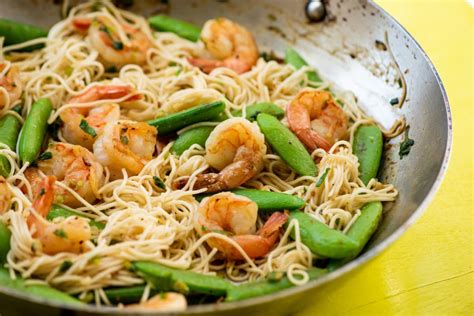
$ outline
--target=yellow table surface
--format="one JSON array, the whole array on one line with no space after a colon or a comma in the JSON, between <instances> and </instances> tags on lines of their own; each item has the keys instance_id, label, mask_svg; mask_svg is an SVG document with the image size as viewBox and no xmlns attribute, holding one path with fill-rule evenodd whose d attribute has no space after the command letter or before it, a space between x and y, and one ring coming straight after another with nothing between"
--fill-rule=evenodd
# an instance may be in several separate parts
<instances>
[{"instance_id":1,"label":"yellow table surface","mask_svg":"<svg viewBox=\"0 0 474 316\"><path fill-rule=\"evenodd\" d=\"M314 304L299 316L320 315L474 315L473 230L474 153L473 148L473 81L474 9L464 0L375 0L379 4L400 22L416 39L426 51L439 72L447 91L453 115L454 137L453 150L448 171L439 191L429 207L418 221L397 241L382 254L364 266L323 287L314 298Z\"/></svg>"}]
</instances>

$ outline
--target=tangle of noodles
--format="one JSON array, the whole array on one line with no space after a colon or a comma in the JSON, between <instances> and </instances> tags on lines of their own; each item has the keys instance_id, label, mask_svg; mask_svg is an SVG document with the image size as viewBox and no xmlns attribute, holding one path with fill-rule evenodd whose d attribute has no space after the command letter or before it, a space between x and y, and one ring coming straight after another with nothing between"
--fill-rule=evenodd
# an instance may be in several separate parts
<instances>
[{"instance_id":1,"label":"tangle of noodles","mask_svg":"<svg viewBox=\"0 0 474 316\"><path fill-rule=\"evenodd\" d=\"M108 176L99 192L101 199L92 205L72 190L59 183L83 204L76 210L89 218L105 224L105 229L93 232L93 241L88 242L89 251L79 254L63 252L53 255L47 255L37 250L26 220L33 199L31 186L24 174L26 166L21 167L16 152L0 146L0 154L5 155L13 167L6 183L12 193L11 209L3 214L1 219L9 225L12 235L7 265L12 275L17 274L34 282L45 282L68 293L78 294L81 299L93 295L96 304L110 304L102 289L111 286L125 286L144 283L144 280L128 269L132 260L150 260L174 267L212 275L218 274L238 283L263 278L273 271L285 271L293 284L302 284L308 281L306 269L310 267L315 256L300 240L298 222L291 222L274 249L264 258L252 260L246 256L244 261L218 260L217 249L210 249L205 242L209 237L225 239L243 252L239 245L223 234L212 233L199 237L194 228L193 219L199 204L192 196L205 190L189 190L197 175L209 168L204 156L206 150L195 144L179 157L171 153L172 141L135 176L129 176L123 169L123 179L111 181ZM37 98L49 97L55 107L48 123L53 123L65 109L77 105L66 103L71 97L79 95L92 85L107 82L128 84L145 97L138 101L121 103L121 118L139 121L145 121L164 115L162 108L172 107L177 93L184 100L190 95L204 97L210 90L225 102L225 111L230 117L233 110L245 110L245 106L258 102L272 102L284 109L301 89L326 89L330 84L309 82L305 73L312 68L306 67L296 70L291 66L261 59L250 71L239 75L227 68L218 68L208 75L188 63L187 58L204 50L203 45L183 39L174 34L153 32L143 17L115 8L109 1L102 1L98 8L95 0L72 8L67 18L52 27L47 38L33 40L27 43L3 48L3 54L8 61L19 68L24 86L22 116L26 115ZM365 186L358 177L358 160L352 153L351 142L339 141L328 152L318 149L311 154L318 163L319 173L316 177L296 175L270 148L264 156L264 169L255 177L246 183L245 187L292 194L306 200L304 211L334 229L345 232L358 216L363 205L371 201L393 201L398 193L393 185L379 183L375 178ZM73 18L77 16L91 18L106 17L118 25L127 23L140 29L153 43L146 56L146 63L142 66L127 64L116 73L105 68L87 36L74 31L71 25ZM357 126L370 121L358 107L350 93L338 97L344 104L343 108L350 121L351 140ZM45 43L45 48L28 53L12 51L34 43ZM174 180L190 177L188 184L180 190L171 190ZM402 121L390 131L384 131L387 138L396 135L405 127ZM162 191L153 184L154 175L165 181L167 189ZM107 99L79 105L88 107L106 104ZM13 113L16 103L5 106L2 114ZM320 188L315 185L327 168L327 176ZM73 264L65 272L61 267L66 260ZM127 35L118 27L119 36L126 43ZM294 229L297 238L291 240L288 235ZM148 285L142 300L146 300L150 289ZM263 220L259 217L257 226L261 227Z\"/></svg>"}]
</instances>

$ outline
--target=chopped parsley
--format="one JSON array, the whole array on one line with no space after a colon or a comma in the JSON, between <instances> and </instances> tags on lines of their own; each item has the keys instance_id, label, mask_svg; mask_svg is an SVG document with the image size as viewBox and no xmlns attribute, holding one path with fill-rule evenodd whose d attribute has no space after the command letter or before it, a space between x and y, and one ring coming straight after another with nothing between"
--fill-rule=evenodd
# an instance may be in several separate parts
<instances>
[{"instance_id":1,"label":"chopped parsley","mask_svg":"<svg viewBox=\"0 0 474 316\"><path fill-rule=\"evenodd\" d=\"M13 111L21 115L21 111L22 109L21 105L17 104L19 105L17 105L11 109Z\"/></svg>"},{"instance_id":2,"label":"chopped parsley","mask_svg":"<svg viewBox=\"0 0 474 316\"><path fill-rule=\"evenodd\" d=\"M67 239L67 236L66 232L62 229L56 229L54 232L55 235L61 238L66 239Z\"/></svg>"},{"instance_id":3,"label":"chopped parsley","mask_svg":"<svg viewBox=\"0 0 474 316\"><path fill-rule=\"evenodd\" d=\"M39 196L41 196L45 194L45 189L43 188L42 187L39 193Z\"/></svg>"},{"instance_id":4,"label":"chopped parsley","mask_svg":"<svg viewBox=\"0 0 474 316\"><path fill-rule=\"evenodd\" d=\"M72 261L68 260L66 260L62 262L59 269L60 272L66 272L72 265L73 264Z\"/></svg>"},{"instance_id":5,"label":"chopped parsley","mask_svg":"<svg viewBox=\"0 0 474 316\"><path fill-rule=\"evenodd\" d=\"M154 183L157 187L162 189L166 189L166 186L164 182L157 176L153 176Z\"/></svg>"},{"instance_id":6,"label":"chopped parsley","mask_svg":"<svg viewBox=\"0 0 474 316\"><path fill-rule=\"evenodd\" d=\"M390 104L393 106L398 104L399 103L399 99L398 98L394 98L390 100Z\"/></svg>"},{"instance_id":7,"label":"chopped parsley","mask_svg":"<svg viewBox=\"0 0 474 316\"><path fill-rule=\"evenodd\" d=\"M108 67L104 70L107 72L113 73L117 72L117 70L116 66L113 65Z\"/></svg>"},{"instance_id":8,"label":"chopped parsley","mask_svg":"<svg viewBox=\"0 0 474 316\"><path fill-rule=\"evenodd\" d=\"M129 142L129 140L127 136L123 135L120 136L120 141L122 144L127 145Z\"/></svg>"},{"instance_id":9,"label":"chopped parsley","mask_svg":"<svg viewBox=\"0 0 474 316\"><path fill-rule=\"evenodd\" d=\"M96 137L97 135L96 131L91 127L85 119L82 119L79 126L83 131L93 137Z\"/></svg>"},{"instance_id":10,"label":"chopped parsley","mask_svg":"<svg viewBox=\"0 0 474 316\"><path fill-rule=\"evenodd\" d=\"M37 158L42 161L44 160L48 160L52 158L52 153L48 151L44 152Z\"/></svg>"},{"instance_id":11,"label":"chopped parsley","mask_svg":"<svg viewBox=\"0 0 474 316\"><path fill-rule=\"evenodd\" d=\"M112 43L113 48L116 50L123 50L124 46L122 42L121 41L117 41L113 40Z\"/></svg>"},{"instance_id":12,"label":"chopped parsley","mask_svg":"<svg viewBox=\"0 0 474 316\"><path fill-rule=\"evenodd\" d=\"M414 140L409 138L408 133L408 128L405 132L405 138L404 140L400 145L399 153L400 159L403 159L403 157L408 155L410 153L411 149L411 148L415 143L415 141Z\"/></svg>"},{"instance_id":13,"label":"chopped parsley","mask_svg":"<svg viewBox=\"0 0 474 316\"><path fill-rule=\"evenodd\" d=\"M318 180L316 184L316 188L317 186L318 188L322 185L328 174L330 170L330 168L326 168L322 175L321 176Z\"/></svg>"}]
</instances>

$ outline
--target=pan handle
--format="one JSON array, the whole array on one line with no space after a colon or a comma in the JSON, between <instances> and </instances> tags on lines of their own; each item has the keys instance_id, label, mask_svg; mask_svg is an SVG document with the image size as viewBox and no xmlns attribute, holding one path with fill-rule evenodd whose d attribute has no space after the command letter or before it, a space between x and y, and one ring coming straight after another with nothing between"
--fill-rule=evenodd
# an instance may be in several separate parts
<instances>
[{"instance_id":1,"label":"pan handle","mask_svg":"<svg viewBox=\"0 0 474 316\"><path fill-rule=\"evenodd\" d=\"M310 21L315 22L319 22L323 20L324 20L326 13L325 5L323 1L324 0L308 0L305 7L305 11L306 15Z\"/></svg>"}]
</instances>

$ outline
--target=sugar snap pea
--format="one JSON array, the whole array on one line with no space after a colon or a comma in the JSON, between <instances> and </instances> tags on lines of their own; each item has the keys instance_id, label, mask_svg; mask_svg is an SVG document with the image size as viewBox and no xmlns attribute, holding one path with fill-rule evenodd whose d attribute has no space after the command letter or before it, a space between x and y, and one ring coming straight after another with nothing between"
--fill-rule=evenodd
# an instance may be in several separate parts
<instances>
[{"instance_id":1,"label":"sugar snap pea","mask_svg":"<svg viewBox=\"0 0 474 316\"><path fill-rule=\"evenodd\" d=\"M149 18L148 21L151 26L155 29L159 31L167 32L171 32L176 34L181 37L189 40L195 42L197 42L199 39L201 31L200 27L190 23L164 15L157 15Z\"/></svg>"},{"instance_id":2,"label":"sugar snap pea","mask_svg":"<svg viewBox=\"0 0 474 316\"><path fill-rule=\"evenodd\" d=\"M332 229L305 213L300 211L291 211L286 226L293 220L297 220L299 224L301 240L314 254L324 257L331 258L343 258L353 254L359 246L358 243L337 230ZM290 235L294 240L295 236L295 231L293 230Z\"/></svg>"},{"instance_id":3,"label":"sugar snap pea","mask_svg":"<svg viewBox=\"0 0 474 316\"><path fill-rule=\"evenodd\" d=\"M283 118L285 114L284 110L272 103L266 102L258 103L250 105L246 107L246 119L251 121L255 121L259 113L265 113L274 116L279 119ZM242 110L237 110L232 112L232 115L238 117L242 115Z\"/></svg>"},{"instance_id":4,"label":"sugar snap pea","mask_svg":"<svg viewBox=\"0 0 474 316\"><path fill-rule=\"evenodd\" d=\"M165 135L178 130L192 124L199 122L205 121L209 121L218 116L222 112L224 111L225 105L222 101L219 101L211 103L202 105L183 111L179 112L163 117L158 118L148 122L150 125L155 126L158 130L158 135Z\"/></svg>"},{"instance_id":5,"label":"sugar snap pea","mask_svg":"<svg viewBox=\"0 0 474 316\"><path fill-rule=\"evenodd\" d=\"M138 302L141 298L145 289L145 285L139 285L137 286L127 287L107 288L103 290L108 299L114 304L122 303L123 304ZM150 292L150 297L158 292L153 288Z\"/></svg>"},{"instance_id":6,"label":"sugar snap pea","mask_svg":"<svg viewBox=\"0 0 474 316\"><path fill-rule=\"evenodd\" d=\"M172 147L172 150L175 154L180 155L186 150L194 144L198 144L204 148L207 139L214 128L215 127L209 126L201 126L190 129L178 136Z\"/></svg>"},{"instance_id":7,"label":"sugar snap pea","mask_svg":"<svg viewBox=\"0 0 474 316\"><path fill-rule=\"evenodd\" d=\"M46 285L27 285L22 277L18 277L15 279L11 279L8 270L0 266L0 285L10 288L19 292L24 293L30 294L46 299L59 302L71 304L83 304L82 302L71 296L65 293L53 288Z\"/></svg>"},{"instance_id":8,"label":"sugar snap pea","mask_svg":"<svg viewBox=\"0 0 474 316\"><path fill-rule=\"evenodd\" d=\"M297 69L299 69L304 66L307 66L308 64L293 48L289 47L286 49L285 56L285 63L289 64L296 68ZM313 82L322 82L322 80L319 76L315 71L308 71L307 74L308 79Z\"/></svg>"},{"instance_id":9,"label":"sugar snap pea","mask_svg":"<svg viewBox=\"0 0 474 316\"><path fill-rule=\"evenodd\" d=\"M7 145L9 149L15 151L18 137L21 127L21 123L18 118L13 115L8 114L4 116L0 119L0 143ZM0 176L6 177L9 175L11 168L10 164L8 160L4 155L0 155Z\"/></svg>"},{"instance_id":10,"label":"sugar snap pea","mask_svg":"<svg viewBox=\"0 0 474 316\"><path fill-rule=\"evenodd\" d=\"M305 201L296 196L284 193L267 191L260 190L254 189L235 189L231 191L231 192L248 198L256 203L259 211L268 212L282 210L287 210L300 209L305 205ZM211 193L204 193L202 194L195 195L196 200L200 201L206 197L214 195Z\"/></svg>"},{"instance_id":11,"label":"sugar snap pea","mask_svg":"<svg viewBox=\"0 0 474 316\"><path fill-rule=\"evenodd\" d=\"M5 37L5 46L11 45L18 44L34 39L43 37L47 37L48 33L47 31L39 27L30 25L7 19L0 18L0 37ZM21 50L29 51L43 47L43 45L34 45Z\"/></svg>"},{"instance_id":12,"label":"sugar snap pea","mask_svg":"<svg viewBox=\"0 0 474 316\"><path fill-rule=\"evenodd\" d=\"M257 122L266 139L270 144L273 149L288 165L291 168L297 173L303 176L315 176L317 173L317 168L313 160L306 150L304 146L295 135L276 118L270 115L262 113L257 116Z\"/></svg>"},{"instance_id":13,"label":"sugar snap pea","mask_svg":"<svg viewBox=\"0 0 474 316\"><path fill-rule=\"evenodd\" d=\"M82 217L87 218L87 217L80 213L67 209L55 204L54 203L46 217L47 220L51 221L56 218L61 217L68 218L66 217L75 216ZM94 220L89 220L89 224L91 227L95 227L100 230L102 230L105 226L105 224Z\"/></svg>"},{"instance_id":14,"label":"sugar snap pea","mask_svg":"<svg viewBox=\"0 0 474 316\"><path fill-rule=\"evenodd\" d=\"M10 243L11 233L7 226L2 222L0 220L0 265L1 267L4 262L6 262L6 258L8 253L10 249Z\"/></svg>"},{"instance_id":15,"label":"sugar snap pea","mask_svg":"<svg viewBox=\"0 0 474 316\"><path fill-rule=\"evenodd\" d=\"M356 257L363 249L366 244L377 228L382 216L383 207L381 202L378 201L365 204L361 210L361 214L348 230L346 236L357 242L358 246L351 255L342 259L332 259L330 260L327 268L331 271L343 265Z\"/></svg>"},{"instance_id":16,"label":"sugar snap pea","mask_svg":"<svg viewBox=\"0 0 474 316\"><path fill-rule=\"evenodd\" d=\"M34 103L26 119L20 134L18 146L18 152L22 163L30 162L30 164L34 162L40 152L42 144L46 134L46 130L48 125L47 121L52 111L52 104L50 100L46 98L42 98Z\"/></svg>"},{"instance_id":17,"label":"sugar snap pea","mask_svg":"<svg viewBox=\"0 0 474 316\"><path fill-rule=\"evenodd\" d=\"M371 179L376 177L379 167L382 155L383 145L383 136L381 131L376 125L362 125L357 128L354 136L353 145L353 152L358 157L359 165L359 177L366 185Z\"/></svg>"},{"instance_id":18,"label":"sugar snap pea","mask_svg":"<svg viewBox=\"0 0 474 316\"><path fill-rule=\"evenodd\" d=\"M239 286L235 286L229 289L227 293L226 301L237 301L260 296L266 295L286 289L294 286L286 276L277 281L267 280L246 283ZM317 279L327 273L327 270L323 269L315 268L309 268L308 273L311 280Z\"/></svg>"},{"instance_id":19,"label":"sugar snap pea","mask_svg":"<svg viewBox=\"0 0 474 316\"><path fill-rule=\"evenodd\" d=\"M161 264L143 261L136 261L131 264L133 268L146 279L150 281L155 286L157 290L166 291L170 290L180 292L185 294L190 293L198 293L209 294L217 296L225 295L230 288L234 285L222 277L205 275L190 271L180 270L168 267Z\"/></svg>"}]
</instances>

